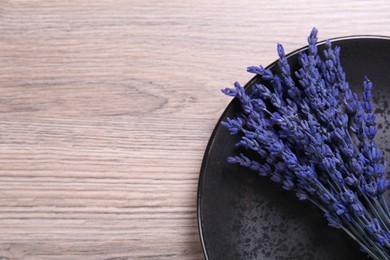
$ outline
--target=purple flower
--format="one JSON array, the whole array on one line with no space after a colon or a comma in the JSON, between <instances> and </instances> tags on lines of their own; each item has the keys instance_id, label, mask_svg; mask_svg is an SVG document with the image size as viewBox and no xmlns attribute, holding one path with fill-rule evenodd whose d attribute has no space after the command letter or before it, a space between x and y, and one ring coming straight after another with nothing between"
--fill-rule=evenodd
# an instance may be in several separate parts
<instances>
[{"instance_id":1,"label":"purple flower","mask_svg":"<svg viewBox=\"0 0 390 260\"><path fill-rule=\"evenodd\" d=\"M356 200L356 196L355 195L351 190L349 190L345 191L345 192L341 194L342 201L347 204L351 204L352 203Z\"/></svg>"},{"instance_id":2,"label":"purple flower","mask_svg":"<svg viewBox=\"0 0 390 260\"><path fill-rule=\"evenodd\" d=\"M386 179L379 179L377 182L376 187L377 185L377 190L379 194L383 194L389 186L389 181Z\"/></svg>"},{"instance_id":3,"label":"purple flower","mask_svg":"<svg viewBox=\"0 0 390 260\"><path fill-rule=\"evenodd\" d=\"M352 209L354 213L358 216L359 216L359 217L364 215L364 211L363 207L359 204L358 203L355 203L351 204Z\"/></svg>"},{"instance_id":4,"label":"purple flower","mask_svg":"<svg viewBox=\"0 0 390 260\"><path fill-rule=\"evenodd\" d=\"M335 228L341 228L342 226L341 221L338 216L335 216L329 213L325 213L325 217L326 217L328 221L328 225Z\"/></svg>"}]
</instances>

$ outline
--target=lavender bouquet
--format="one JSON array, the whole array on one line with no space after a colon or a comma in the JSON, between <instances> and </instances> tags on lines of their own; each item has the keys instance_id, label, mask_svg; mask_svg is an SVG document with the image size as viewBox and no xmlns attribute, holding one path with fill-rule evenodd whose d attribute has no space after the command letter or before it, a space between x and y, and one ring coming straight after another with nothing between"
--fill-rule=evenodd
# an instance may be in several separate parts
<instances>
[{"instance_id":1,"label":"lavender bouquet","mask_svg":"<svg viewBox=\"0 0 390 260\"><path fill-rule=\"evenodd\" d=\"M223 124L233 135L240 134L240 140L236 145L244 148L248 152L227 158L229 163L235 163L253 170L262 176L270 176L271 180L280 183L283 189L293 191L300 200L307 200L322 210L330 226L343 230L359 244L362 250L374 259L383 260L390 259L390 213L383 194L389 185L385 172L385 163L383 155L374 142L377 129L372 103L372 82L366 77L363 83L363 98L359 100L358 95L352 92L340 63L340 48L332 46L331 42L327 41L322 55L318 54L317 41L317 31L314 27L308 39L308 50L299 54L300 67L296 72L291 70L282 45L278 44L277 48L279 56L278 66L280 73L276 74L262 67L249 67L248 72L256 74L263 79L264 84L255 84L246 91L237 81L232 88L223 89L224 94L238 98L242 109L233 119L229 118Z\"/></svg>"}]
</instances>

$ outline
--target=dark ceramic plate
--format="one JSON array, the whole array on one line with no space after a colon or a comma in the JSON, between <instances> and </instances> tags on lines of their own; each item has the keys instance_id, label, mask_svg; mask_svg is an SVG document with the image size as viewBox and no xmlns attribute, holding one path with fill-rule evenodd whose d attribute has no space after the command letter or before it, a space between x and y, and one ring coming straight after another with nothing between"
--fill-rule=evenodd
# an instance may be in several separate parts
<instances>
[{"instance_id":1,"label":"dark ceramic plate","mask_svg":"<svg viewBox=\"0 0 390 260\"><path fill-rule=\"evenodd\" d=\"M225 158L237 152L235 145L238 138L232 135L219 123L229 117L233 117L240 107L237 100L233 100L224 112L211 137L204 158L200 175L198 191L198 218L200 234L205 257L210 260L249 259L306 259L331 260L366 259L365 254L361 253L354 241L341 231L329 227L321 212L316 208L308 203L298 201L293 193L282 190L279 186L239 166L228 165ZM387 133L390 125L390 109L388 105L390 101L390 37L357 36L334 39L332 43L341 47L341 61L351 87L355 91L361 93L362 83L365 74L375 83L373 92L379 130L376 141L385 152L386 159L390 162L390 137ZM292 70L297 66L297 53L306 49L306 47L288 55ZM255 76L246 86L262 81ZM275 62L268 67L275 70ZM323 42L318 46L323 49Z\"/></svg>"}]
</instances>

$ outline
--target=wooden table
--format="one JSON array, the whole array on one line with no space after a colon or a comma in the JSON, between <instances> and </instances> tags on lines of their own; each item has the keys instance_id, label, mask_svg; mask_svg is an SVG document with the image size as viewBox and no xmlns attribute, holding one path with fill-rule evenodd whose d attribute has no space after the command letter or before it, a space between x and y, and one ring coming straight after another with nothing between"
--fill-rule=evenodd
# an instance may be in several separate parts
<instances>
[{"instance_id":1,"label":"wooden table","mask_svg":"<svg viewBox=\"0 0 390 260\"><path fill-rule=\"evenodd\" d=\"M196 215L196 200L199 171L206 145L217 120L230 100L220 93L220 89L229 86L236 80L244 83L252 77L245 72L248 65L267 64L276 59L275 43L282 42L288 52L305 45L307 36L314 25L318 28L320 39L357 34L390 35L390 1L222 1L113 1L85 1L1 0L0 5L0 259L203 259L202 251L199 240Z\"/></svg>"}]
</instances>

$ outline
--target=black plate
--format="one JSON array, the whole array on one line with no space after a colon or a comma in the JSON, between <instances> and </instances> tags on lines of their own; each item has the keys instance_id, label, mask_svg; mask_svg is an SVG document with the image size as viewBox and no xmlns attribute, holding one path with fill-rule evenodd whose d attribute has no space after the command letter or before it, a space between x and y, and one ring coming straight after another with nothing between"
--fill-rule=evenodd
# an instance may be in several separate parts
<instances>
[{"instance_id":1,"label":"black plate","mask_svg":"<svg viewBox=\"0 0 390 260\"><path fill-rule=\"evenodd\" d=\"M342 260L353 259L366 259L366 255L360 252L354 241L341 231L329 227L321 212L316 208L308 203L298 201L293 193L282 190L280 186L241 167L227 164L225 158L237 152L235 145L238 137L229 135L228 130L219 123L228 117L232 117L240 108L237 100L233 100L224 112L214 130L205 153L200 175L198 191L198 224L205 258L210 260L249 259L322 259ZM355 91L361 93L362 83L365 74L375 83L373 92L379 130L376 141L385 152L386 159L390 162L390 135L386 135L390 125L390 109L388 105L390 101L390 37L363 36L349 37L334 39L332 43L341 47L341 61L351 87ZM297 53L307 48L303 48L288 55L291 68L295 69L297 65ZM254 77L246 86L261 81L258 77ZM268 67L275 70L275 62ZM325 44L319 43L320 50Z\"/></svg>"}]
</instances>

